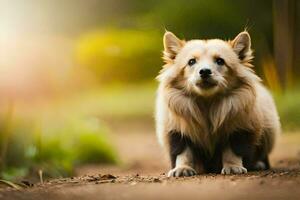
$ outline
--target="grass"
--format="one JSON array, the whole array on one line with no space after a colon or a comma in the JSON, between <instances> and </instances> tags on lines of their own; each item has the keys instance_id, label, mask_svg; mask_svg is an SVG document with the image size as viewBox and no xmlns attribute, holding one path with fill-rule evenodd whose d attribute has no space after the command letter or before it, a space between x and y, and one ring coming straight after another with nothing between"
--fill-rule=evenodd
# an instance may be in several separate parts
<instances>
[{"instance_id":1,"label":"grass","mask_svg":"<svg viewBox=\"0 0 300 200\"><path fill-rule=\"evenodd\" d=\"M277 107L282 125L283 129L289 131L289 130L293 131L298 130L300 129L300 100L299 102L300 96L300 90L296 89L292 89L288 90L282 94L275 94L274 96Z\"/></svg>"},{"instance_id":2,"label":"grass","mask_svg":"<svg viewBox=\"0 0 300 200\"><path fill-rule=\"evenodd\" d=\"M96 119L91 117L81 117L83 116L65 114L64 116L48 117L34 117L25 119L19 116L13 116L10 124L10 137L6 140L6 153L2 165L2 169L0 174L1 178L8 180L12 180L30 175L34 177L38 178L38 171L42 170L45 177L51 177L68 176L72 175L76 166L88 163L110 163L114 164L118 163L118 156L108 139L108 129ZM5 134L1 134L0 137L5 136ZM2 142L1 147L5 144Z\"/></svg>"}]
</instances>

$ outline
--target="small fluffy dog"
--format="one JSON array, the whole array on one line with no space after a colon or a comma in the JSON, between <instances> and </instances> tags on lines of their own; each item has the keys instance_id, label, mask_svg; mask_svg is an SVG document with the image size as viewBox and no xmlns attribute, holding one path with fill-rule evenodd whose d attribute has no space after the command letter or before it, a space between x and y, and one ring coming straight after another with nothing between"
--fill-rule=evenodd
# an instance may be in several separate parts
<instances>
[{"instance_id":1,"label":"small fluffy dog","mask_svg":"<svg viewBox=\"0 0 300 200\"><path fill-rule=\"evenodd\" d=\"M240 32L233 41L225 41L217 39L184 41L179 39L171 32L166 32L164 36L164 54L163 58L165 63L157 78L160 82L157 94L156 109L156 118L157 134L159 141L169 154L172 168L168 173L168 177L191 176L196 174L207 173L238 174L245 173L249 170L262 170L270 168L268 156L272 149L276 138L280 131L280 121L272 97L262 84L260 79L251 68L252 55L250 35L246 32Z\"/></svg>"}]
</instances>

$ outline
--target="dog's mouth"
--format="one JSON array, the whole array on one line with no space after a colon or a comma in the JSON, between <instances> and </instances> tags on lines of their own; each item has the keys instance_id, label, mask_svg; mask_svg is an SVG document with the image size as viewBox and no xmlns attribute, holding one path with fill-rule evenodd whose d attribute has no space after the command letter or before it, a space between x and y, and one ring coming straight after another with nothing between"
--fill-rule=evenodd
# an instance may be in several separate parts
<instances>
[{"instance_id":1,"label":"dog's mouth","mask_svg":"<svg viewBox=\"0 0 300 200\"><path fill-rule=\"evenodd\" d=\"M202 80L197 82L196 85L201 88L204 89L210 89L216 86L217 86L217 82L215 80L209 79L204 79Z\"/></svg>"}]
</instances>

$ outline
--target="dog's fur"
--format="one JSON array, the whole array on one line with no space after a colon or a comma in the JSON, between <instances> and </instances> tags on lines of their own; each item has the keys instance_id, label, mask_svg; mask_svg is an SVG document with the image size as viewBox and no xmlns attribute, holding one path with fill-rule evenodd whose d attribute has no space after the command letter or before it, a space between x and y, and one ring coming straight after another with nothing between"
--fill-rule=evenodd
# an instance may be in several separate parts
<instances>
[{"instance_id":1,"label":"dog's fur","mask_svg":"<svg viewBox=\"0 0 300 200\"><path fill-rule=\"evenodd\" d=\"M260 78L253 72L251 61L253 60L250 35L246 32L241 32L233 41L225 41L217 39L184 41L179 39L171 32L166 32L164 36L164 66L157 78L160 83L157 93L156 108L156 118L157 134L159 141L169 153L172 169L167 176L187 176L209 172L228 174L233 173L244 173L248 170L269 168L268 155L273 148L276 137L280 131L280 121L272 97L262 84ZM199 72L203 67L211 70L212 74L206 82L200 77ZM194 58L195 63L191 61L191 67L188 63Z\"/></svg>"}]
</instances>

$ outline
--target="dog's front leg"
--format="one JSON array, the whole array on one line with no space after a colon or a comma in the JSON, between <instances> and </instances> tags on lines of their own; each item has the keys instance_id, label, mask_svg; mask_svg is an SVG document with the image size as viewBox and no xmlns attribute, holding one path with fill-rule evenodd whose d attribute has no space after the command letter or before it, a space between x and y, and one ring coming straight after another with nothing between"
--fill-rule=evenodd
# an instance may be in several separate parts
<instances>
[{"instance_id":1,"label":"dog's front leg","mask_svg":"<svg viewBox=\"0 0 300 200\"><path fill-rule=\"evenodd\" d=\"M180 133L176 132L172 131L174 132L170 132L169 136L169 140L170 156L172 169L168 172L168 177L172 177L191 176L196 175L197 173L194 167L194 158L192 148L190 147L189 140L181 135Z\"/></svg>"},{"instance_id":2,"label":"dog's front leg","mask_svg":"<svg viewBox=\"0 0 300 200\"><path fill-rule=\"evenodd\" d=\"M247 169L245 168L244 168L243 164L242 157L239 156L234 153L230 147L227 147L223 152L222 156L222 160L223 168L221 172L223 174L238 174L247 173Z\"/></svg>"},{"instance_id":3,"label":"dog's front leg","mask_svg":"<svg viewBox=\"0 0 300 200\"><path fill-rule=\"evenodd\" d=\"M168 177L175 177L188 176L192 176L197 174L193 167L194 166L193 161L193 156L190 148L188 147L186 147L182 153L177 155L176 157L176 161L175 166L173 169L168 172Z\"/></svg>"}]
</instances>

